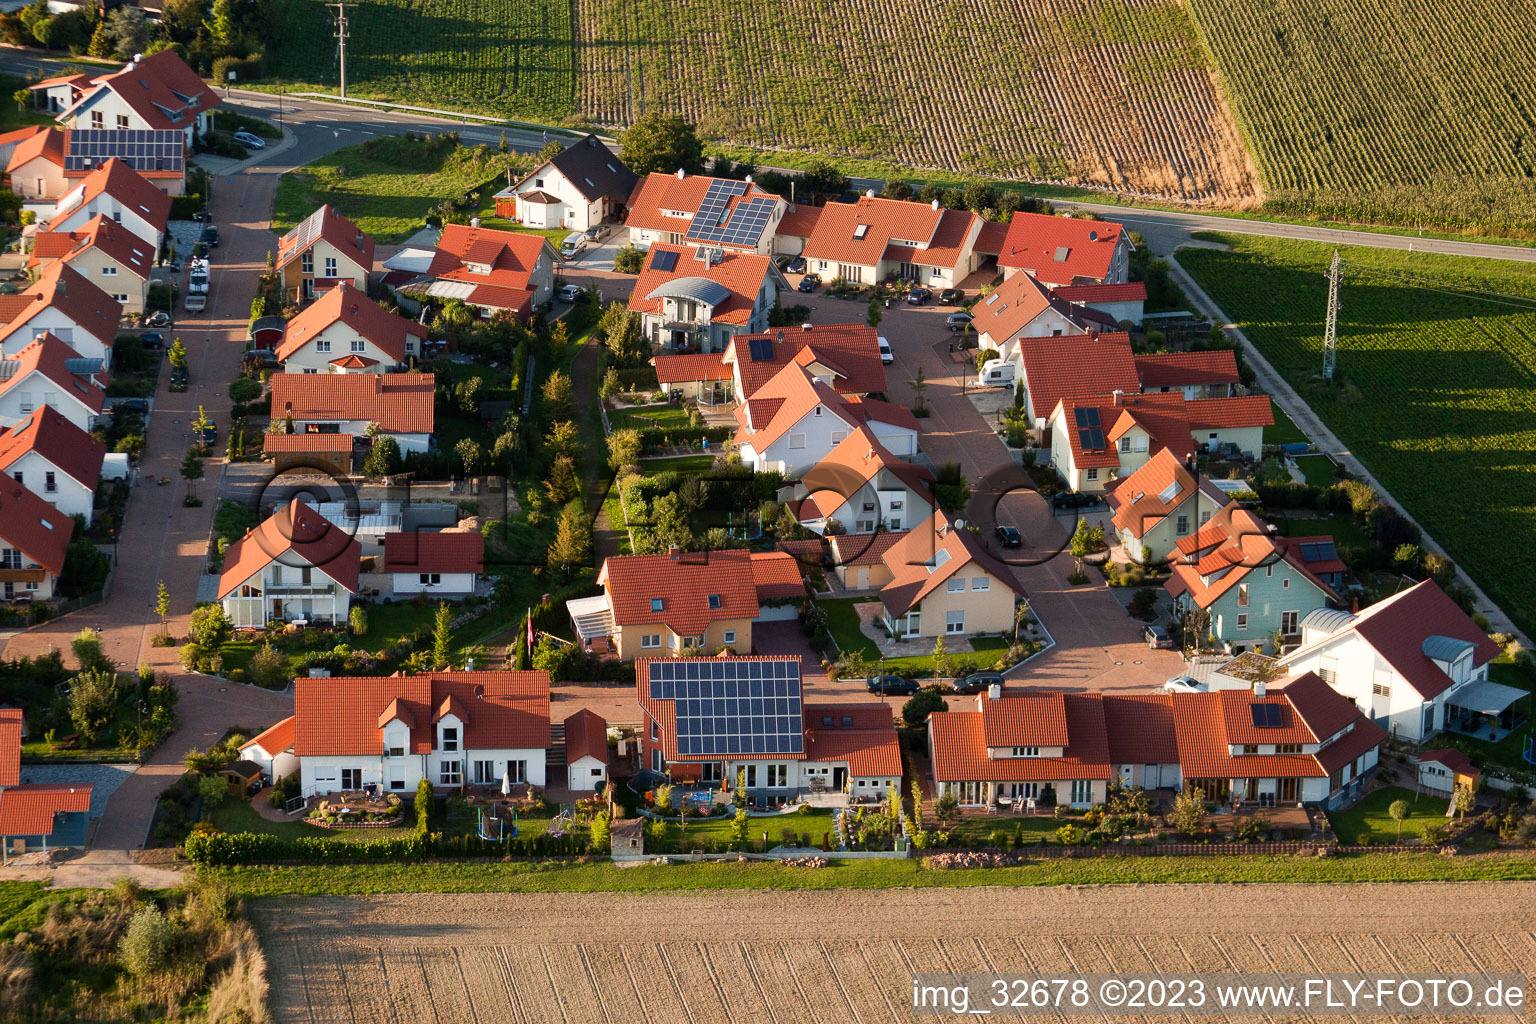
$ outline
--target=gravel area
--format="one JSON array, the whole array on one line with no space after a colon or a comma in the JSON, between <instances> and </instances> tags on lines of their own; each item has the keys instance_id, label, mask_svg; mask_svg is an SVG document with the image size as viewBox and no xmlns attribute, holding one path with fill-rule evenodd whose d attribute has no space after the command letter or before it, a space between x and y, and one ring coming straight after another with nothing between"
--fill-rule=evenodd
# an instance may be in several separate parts
<instances>
[{"instance_id":1,"label":"gravel area","mask_svg":"<svg viewBox=\"0 0 1536 1024\"><path fill-rule=\"evenodd\" d=\"M76 785L85 784L92 786L90 817L94 819L101 816L111 795L135 770L136 766L129 764L79 764L75 765L24 765L21 770L21 783L26 784Z\"/></svg>"}]
</instances>

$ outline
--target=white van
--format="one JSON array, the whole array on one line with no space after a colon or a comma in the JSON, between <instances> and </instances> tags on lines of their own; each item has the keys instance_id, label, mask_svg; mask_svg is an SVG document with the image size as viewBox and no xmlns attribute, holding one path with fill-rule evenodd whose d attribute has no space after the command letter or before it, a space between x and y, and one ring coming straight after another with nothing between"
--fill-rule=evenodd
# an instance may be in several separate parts
<instances>
[{"instance_id":1,"label":"white van","mask_svg":"<svg viewBox=\"0 0 1536 1024\"><path fill-rule=\"evenodd\" d=\"M189 313L195 313L200 312L205 309L207 298L206 294L189 292L184 299L184 309Z\"/></svg>"},{"instance_id":2,"label":"white van","mask_svg":"<svg viewBox=\"0 0 1536 1024\"><path fill-rule=\"evenodd\" d=\"M583 252L588 244L585 233L581 231L575 231L567 235L560 245L559 250L561 256L566 259L571 259Z\"/></svg>"},{"instance_id":3,"label":"white van","mask_svg":"<svg viewBox=\"0 0 1536 1024\"><path fill-rule=\"evenodd\" d=\"M1013 362L995 358L983 363L978 376L978 385L985 387L1012 387L1015 383L1017 368Z\"/></svg>"}]
</instances>

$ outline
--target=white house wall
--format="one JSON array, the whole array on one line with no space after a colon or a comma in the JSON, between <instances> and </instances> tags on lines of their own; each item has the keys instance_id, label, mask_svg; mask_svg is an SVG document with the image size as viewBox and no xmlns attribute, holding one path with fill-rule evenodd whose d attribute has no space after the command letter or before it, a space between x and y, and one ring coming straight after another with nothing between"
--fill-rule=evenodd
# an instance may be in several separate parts
<instances>
[{"instance_id":1,"label":"white house wall","mask_svg":"<svg viewBox=\"0 0 1536 1024\"><path fill-rule=\"evenodd\" d=\"M471 594L475 588L475 573L448 573L438 574L440 578L437 583L421 583L420 578L422 571L396 572L391 575L391 589L395 595L436 594Z\"/></svg>"},{"instance_id":2,"label":"white house wall","mask_svg":"<svg viewBox=\"0 0 1536 1024\"><path fill-rule=\"evenodd\" d=\"M94 492L54 465L36 451L31 451L13 463L6 471L11 476L20 479L24 486L65 515L82 515L88 527L93 519ZM52 492L46 490L47 475L50 471L54 476L56 489Z\"/></svg>"},{"instance_id":3,"label":"white house wall","mask_svg":"<svg viewBox=\"0 0 1536 1024\"><path fill-rule=\"evenodd\" d=\"M0 340L0 352L7 358L14 358L18 352L45 331L53 334L72 348L82 358L100 360L104 366L110 366L112 338L103 339L80 327L57 307L49 306L38 311L9 335Z\"/></svg>"}]
</instances>

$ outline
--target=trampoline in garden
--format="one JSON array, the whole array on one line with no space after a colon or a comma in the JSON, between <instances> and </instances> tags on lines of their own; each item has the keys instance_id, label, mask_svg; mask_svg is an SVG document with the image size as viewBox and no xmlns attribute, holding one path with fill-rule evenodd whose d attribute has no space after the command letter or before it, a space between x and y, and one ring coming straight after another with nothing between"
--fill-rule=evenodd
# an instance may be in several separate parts
<instances>
[{"instance_id":1,"label":"trampoline in garden","mask_svg":"<svg viewBox=\"0 0 1536 1024\"><path fill-rule=\"evenodd\" d=\"M503 842L518 835L517 819L515 806L510 803L505 804L497 803L481 806L478 815L478 834L481 839L496 842Z\"/></svg>"}]
</instances>

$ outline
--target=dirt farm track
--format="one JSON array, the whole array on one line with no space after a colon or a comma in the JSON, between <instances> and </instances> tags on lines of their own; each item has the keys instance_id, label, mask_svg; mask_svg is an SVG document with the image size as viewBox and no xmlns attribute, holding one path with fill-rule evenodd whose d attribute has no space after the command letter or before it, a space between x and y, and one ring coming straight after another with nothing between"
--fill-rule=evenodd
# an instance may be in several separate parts
<instances>
[{"instance_id":1,"label":"dirt farm track","mask_svg":"<svg viewBox=\"0 0 1536 1024\"><path fill-rule=\"evenodd\" d=\"M1008 888L830 891L414 895L263 900L257 910L270 965L273 1010L276 1021L411 1024L578 1024L613 1021L673 1024L836 1024L915 1020L906 1008L915 972L1366 972L1386 974L1531 971L1536 962L1536 883Z\"/></svg>"}]
</instances>

